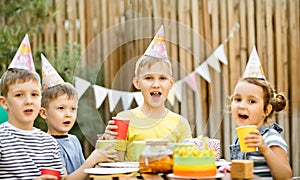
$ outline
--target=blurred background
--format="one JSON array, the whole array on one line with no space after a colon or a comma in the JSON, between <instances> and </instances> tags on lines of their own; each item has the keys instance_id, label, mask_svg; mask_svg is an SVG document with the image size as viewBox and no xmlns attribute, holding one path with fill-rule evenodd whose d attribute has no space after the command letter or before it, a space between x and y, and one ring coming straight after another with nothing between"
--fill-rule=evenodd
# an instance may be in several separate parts
<instances>
[{"instance_id":1,"label":"blurred background","mask_svg":"<svg viewBox=\"0 0 300 180\"><path fill-rule=\"evenodd\" d=\"M6 70L26 33L29 37L36 69L41 75L40 58L40 53L44 54L59 73L63 79L76 85L75 77L80 77L83 81L77 84L76 88L82 88L83 82L88 85L82 91L79 103L78 121L70 132L80 138L86 157L94 147L97 134L103 133L106 123L110 118L126 108L132 108L139 105L139 99L131 82L134 73L134 64L137 58L143 54L160 26L164 25L169 58L172 59L174 76L176 81L176 91L171 94L166 103L167 107L189 119L195 137L203 135L221 140L223 158L230 159L228 146L236 133L235 126L228 108L230 96L236 83L242 75L252 48L256 46L261 62L267 78L274 86L278 92L283 92L288 99L288 107L283 111L275 115L270 121L279 123L284 129L283 135L289 146L289 159L295 176L300 176L300 153L299 148L300 140L299 125L300 111L300 99L298 95L300 80L300 54L300 0L294 0L36 0L26 1L0 0L0 75ZM45 122L39 117L35 123L36 127L47 130ZM124 93L129 94L130 99L123 98Z\"/></svg>"}]
</instances>

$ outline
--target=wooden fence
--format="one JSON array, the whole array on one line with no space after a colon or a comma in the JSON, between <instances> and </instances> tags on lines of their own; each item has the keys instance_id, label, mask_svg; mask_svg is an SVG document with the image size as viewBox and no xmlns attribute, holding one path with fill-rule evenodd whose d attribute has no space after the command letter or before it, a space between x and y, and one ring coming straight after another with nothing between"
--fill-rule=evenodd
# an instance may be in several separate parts
<instances>
[{"instance_id":1,"label":"wooden fence","mask_svg":"<svg viewBox=\"0 0 300 180\"><path fill-rule=\"evenodd\" d=\"M124 91L132 91L131 82L133 64L120 73L120 69L133 60L142 55L161 24L165 25L165 32L168 43L168 54L175 64L174 75L177 81L181 80L188 74L192 72L208 58L219 45L223 44L228 60L228 64L220 63L221 71L209 67L210 83L200 76L196 76L197 88L196 93L185 83L183 87L182 102L176 101L174 105L167 104L172 110L181 114L190 120L190 124L194 131L194 136L201 134L221 139L224 158L229 159L229 145L235 134L235 126L231 119L230 113L226 110L227 100L244 70L253 45L256 45L267 79L272 83L279 92L283 92L289 99L288 109L278 114L273 120L278 122L285 130L283 134L289 146L289 159L295 176L300 176L300 153L299 149L300 139L299 126L300 110L300 99L298 95L300 86L300 61L299 57L300 47L300 13L300 0L65 0L48 0L50 10L56 8L56 15L54 19L45 24L44 31L33 39L33 48L39 46L41 41L47 44L57 45L58 52L49 50L48 55L49 60L56 55L66 42L81 44L83 57L79 63L80 75L88 80L104 87ZM107 99L98 111L102 113L101 117L106 121L121 110L121 102L111 114L109 111L109 106ZM97 81L90 77L90 72L95 73L97 69L96 65L101 65L102 70L98 73ZM235 32L230 34L231 30L237 23L239 27ZM78 121L81 125L89 119L82 120L79 115ZM94 98L92 94L88 98ZM136 106L133 102L132 107Z\"/></svg>"}]
</instances>

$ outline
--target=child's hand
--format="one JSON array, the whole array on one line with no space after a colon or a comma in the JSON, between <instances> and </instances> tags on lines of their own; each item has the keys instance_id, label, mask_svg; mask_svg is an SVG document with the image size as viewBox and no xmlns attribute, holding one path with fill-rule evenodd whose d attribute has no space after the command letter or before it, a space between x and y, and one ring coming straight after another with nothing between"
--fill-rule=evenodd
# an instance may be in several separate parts
<instances>
[{"instance_id":1,"label":"child's hand","mask_svg":"<svg viewBox=\"0 0 300 180\"><path fill-rule=\"evenodd\" d=\"M113 161L117 158L117 151L115 150L111 150L110 148L115 145L113 144L109 144L100 149L98 149L93 152L96 155L94 155L98 162L102 162Z\"/></svg>"},{"instance_id":2,"label":"child's hand","mask_svg":"<svg viewBox=\"0 0 300 180\"><path fill-rule=\"evenodd\" d=\"M108 124L106 127L105 132L103 136L103 139L108 140L110 140L115 139L118 133L113 131L114 130L118 128L118 126L116 125L114 125L114 120L110 120L109 119Z\"/></svg>"},{"instance_id":3,"label":"child's hand","mask_svg":"<svg viewBox=\"0 0 300 180\"><path fill-rule=\"evenodd\" d=\"M264 154L268 148L268 147L265 142L263 138L258 130L253 130L253 132L252 130L248 136L245 136L245 145L246 143L248 147L257 147L259 152L262 154Z\"/></svg>"},{"instance_id":4,"label":"child's hand","mask_svg":"<svg viewBox=\"0 0 300 180\"><path fill-rule=\"evenodd\" d=\"M42 175L40 176L33 179L34 180L57 180L57 177L52 175Z\"/></svg>"}]
</instances>

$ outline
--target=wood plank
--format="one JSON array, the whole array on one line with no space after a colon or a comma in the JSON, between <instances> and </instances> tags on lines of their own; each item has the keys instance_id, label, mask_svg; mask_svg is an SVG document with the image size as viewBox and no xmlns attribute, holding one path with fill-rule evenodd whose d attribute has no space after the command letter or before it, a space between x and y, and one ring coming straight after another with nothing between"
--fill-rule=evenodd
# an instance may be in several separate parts
<instances>
[{"instance_id":1,"label":"wood plank","mask_svg":"<svg viewBox=\"0 0 300 180\"><path fill-rule=\"evenodd\" d=\"M290 108L291 114L291 131L291 139L289 153L290 162L292 166L293 172L296 176L300 174L300 164L299 166L300 158L299 148L300 140L300 135L299 131L300 125L299 121L300 115L300 100L299 95L300 73L299 68L300 64L298 60L299 60L300 56L299 57L300 42L299 37L300 39L299 20L299 16L300 12L299 11L300 5L299 1L291 1L288 6L289 16L289 28L290 40L288 45L290 50L290 71L292 75L290 80L291 84L290 83L291 95L291 100L292 100Z\"/></svg>"},{"instance_id":2,"label":"wood plank","mask_svg":"<svg viewBox=\"0 0 300 180\"><path fill-rule=\"evenodd\" d=\"M221 147L222 147L222 151L223 157L229 160L230 160L230 153L229 148L228 148L231 143L232 138L231 135L231 126L232 122L230 112L229 114L226 110L224 113L224 119L223 123L222 132L223 136L221 140L223 143ZM229 29L227 22L228 17L227 10L227 2L225 1L218 1L219 3L220 17L220 32L221 42L224 42L227 36L228 32L228 27ZM224 85L224 89L223 87L221 92L227 95L226 97L230 96L231 91L230 90L229 66L230 65L228 65L223 68L222 69L222 74L225 81L223 85ZM227 57L228 59L228 43L225 43L224 45ZM225 103L226 105L226 100Z\"/></svg>"},{"instance_id":3,"label":"wood plank","mask_svg":"<svg viewBox=\"0 0 300 180\"><path fill-rule=\"evenodd\" d=\"M56 37L57 49L57 53L59 53L63 50L65 42L66 42L65 22L65 1L57 0L55 1L56 11L56 30Z\"/></svg>"},{"instance_id":4,"label":"wood plank","mask_svg":"<svg viewBox=\"0 0 300 180\"><path fill-rule=\"evenodd\" d=\"M79 40L81 47L81 54L84 54L86 45L86 35L85 37L86 32L86 28L85 23L86 25L85 10L85 1L83 0L78 0L79 12L80 32L79 30L80 42ZM86 66L86 62L82 62L81 60L81 64L84 68Z\"/></svg>"},{"instance_id":5,"label":"wood plank","mask_svg":"<svg viewBox=\"0 0 300 180\"><path fill-rule=\"evenodd\" d=\"M268 74L266 74L267 77L269 82L274 85L275 83L275 76L274 72L275 66L274 49L275 45L274 44L274 40L273 35L274 37L273 26L273 0L266 0L266 45L267 43L266 54L267 64ZM265 73L267 73L266 71Z\"/></svg>"},{"instance_id":6,"label":"wood plank","mask_svg":"<svg viewBox=\"0 0 300 180\"><path fill-rule=\"evenodd\" d=\"M75 42L78 42L77 35L76 23L77 17L76 0L67 0L67 12L69 28L68 31L68 42L71 44Z\"/></svg>"},{"instance_id":7,"label":"wood plank","mask_svg":"<svg viewBox=\"0 0 300 180\"><path fill-rule=\"evenodd\" d=\"M199 28L199 1L197 0L192 0L191 4L192 8L192 19L193 29L195 32L192 37L193 41L193 48L192 52L194 56L194 68L198 67L201 63L200 62L200 55L201 37L199 33L200 29ZM203 112L202 108L203 108L202 100L202 96L201 77L198 75L196 75L197 91L195 94L195 109L197 109L197 110L195 114L195 129L193 133L195 133L194 136L196 137L202 134L202 127L204 127L202 119L203 119Z\"/></svg>"},{"instance_id":8,"label":"wood plank","mask_svg":"<svg viewBox=\"0 0 300 180\"><path fill-rule=\"evenodd\" d=\"M240 59L241 71L243 72L246 66L247 61L248 59L247 42L247 31L248 33L247 26L247 16L246 18L247 13L246 0L241 0L239 5L240 17L240 42L241 46L240 51Z\"/></svg>"},{"instance_id":9,"label":"wood plank","mask_svg":"<svg viewBox=\"0 0 300 180\"><path fill-rule=\"evenodd\" d=\"M248 39L248 52L250 56L251 51L253 47L256 43L255 38L256 37L255 28L256 24L255 23L255 19L254 0L247 0L247 10L248 8L247 15L247 19Z\"/></svg>"}]
</instances>

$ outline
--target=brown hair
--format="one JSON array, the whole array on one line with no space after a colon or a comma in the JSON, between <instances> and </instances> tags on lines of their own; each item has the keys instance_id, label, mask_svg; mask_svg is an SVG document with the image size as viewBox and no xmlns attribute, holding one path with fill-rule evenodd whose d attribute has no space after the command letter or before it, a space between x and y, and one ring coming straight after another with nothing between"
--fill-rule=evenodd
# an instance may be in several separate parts
<instances>
[{"instance_id":1,"label":"brown hair","mask_svg":"<svg viewBox=\"0 0 300 180\"><path fill-rule=\"evenodd\" d=\"M22 69L12 68L10 69L9 69L2 75L1 80L0 86L1 90L1 94L5 97L7 96L9 89L10 86L17 83L22 83L30 81L34 81L40 84L40 77L36 72L32 72L28 70Z\"/></svg>"},{"instance_id":2,"label":"brown hair","mask_svg":"<svg viewBox=\"0 0 300 180\"><path fill-rule=\"evenodd\" d=\"M41 107L43 107L47 109L50 102L60 96L65 95L70 99L78 98L77 92L75 88L72 84L66 82L66 83L59 84L52 87L44 90L42 93Z\"/></svg>"},{"instance_id":3,"label":"brown hair","mask_svg":"<svg viewBox=\"0 0 300 180\"><path fill-rule=\"evenodd\" d=\"M137 60L135 68L135 76L138 77L143 69L144 68L146 67L149 68L153 65L159 62L160 63L165 63L169 66L170 70L170 74L172 77L172 65L169 59L164 59L156 58L148 56L142 55L144 56L142 56Z\"/></svg>"},{"instance_id":4,"label":"brown hair","mask_svg":"<svg viewBox=\"0 0 300 180\"><path fill-rule=\"evenodd\" d=\"M278 112L282 110L286 107L287 103L287 100L283 94L281 93L276 94L275 90L272 86L268 81L262 79L256 78L246 77L248 78L242 78L240 81L240 82L245 81L252 84L262 87L264 95L263 94L264 100L264 111L266 111L266 108L268 104L272 105L272 110L269 114L268 117L271 117L274 111ZM266 118L265 121L267 118L266 116Z\"/></svg>"}]
</instances>

